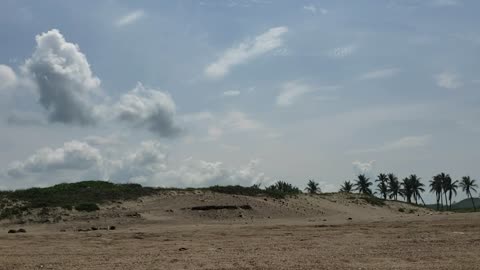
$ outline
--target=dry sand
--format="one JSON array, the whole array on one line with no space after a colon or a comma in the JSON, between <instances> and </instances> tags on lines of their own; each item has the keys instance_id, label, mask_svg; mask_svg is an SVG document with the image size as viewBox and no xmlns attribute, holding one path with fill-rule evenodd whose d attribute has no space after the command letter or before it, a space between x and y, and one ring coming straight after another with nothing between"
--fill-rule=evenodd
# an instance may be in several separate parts
<instances>
[{"instance_id":1,"label":"dry sand","mask_svg":"<svg viewBox=\"0 0 480 270\"><path fill-rule=\"evenodd\" d=\"M131 202L118 202L103 206L101 211L91 214L58 211L61 221L57 223L39 224L31 222L26 224L5 223L1 225L0 242L0 269L195 269L480 269L480 214L438 214L397 202L390 202L385 207L373 206L349 195L309 196L281 200L196 192L176 193L172 192ZM188 208L207 205L250 205L252 209L193 211ZM80 232L76 230L115 224L117 230ZM8 229L26 228L27 233L7 234ZM399 208L406 209L400 213Z\"/></svg>"}]
</instances>

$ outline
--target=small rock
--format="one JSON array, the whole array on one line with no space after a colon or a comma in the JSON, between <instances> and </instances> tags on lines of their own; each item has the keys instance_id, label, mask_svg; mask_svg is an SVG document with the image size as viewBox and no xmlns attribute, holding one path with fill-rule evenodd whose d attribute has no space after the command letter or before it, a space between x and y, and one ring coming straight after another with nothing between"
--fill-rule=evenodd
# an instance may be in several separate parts
<instances>
[{"instance_id":1,"label":"small rock","mask_svg":"<svg viewBox=\"0 0 480 270\"><path fill-rule=\"evenodd\" d=\"M91 230L94 231L98 230L98 227L93 226L92 225Z\"/></svg>"},{"instance_id":2,"label":"small rock","mask_svg":"<svg viewBox=\"0 0 480 270\"><path fill-rule=\"evenodd\" d=\"M26 233L26 230L22 228L21 228L17 230L17 233Z\"/></svg>"},{"instance_id":3,"label":"small rock","mask_svg":"<svg viewBox=\"0 0 480 270\"><path fill-rule=\"evenodd\" d=\"M352 220L351 216L350 218L349 216L348 220Z\"/></svg>"},{"instance_id":4,"label":"small rock","mask_svg":"<svg viewBox=\"0 0 480 270\"><path fill-rule=\"evenodd\" d=\"M178 251L186 251L188 249L183 247L178 249L180 250Z\"/></svg>"},{"instance_id":5,"label":"small rock","mask_svg":"<svg viewBox=\"0 0 480 270\"><path fill-rule=\"evenodd\" d=\"M109 226L108 229L110 230L114 230L117 228L114 226Z\"/></svg>"},{"instance_id":6,"label":"small rock","mask_svg":"<svg viewBox=\"0 0 480 270\"><path fill-rule=\"evenodd\" d=\"M7 232L10 234L11 233L16 233L17 231L13 229L11 229Z\"/></svg>"}]
</instances>

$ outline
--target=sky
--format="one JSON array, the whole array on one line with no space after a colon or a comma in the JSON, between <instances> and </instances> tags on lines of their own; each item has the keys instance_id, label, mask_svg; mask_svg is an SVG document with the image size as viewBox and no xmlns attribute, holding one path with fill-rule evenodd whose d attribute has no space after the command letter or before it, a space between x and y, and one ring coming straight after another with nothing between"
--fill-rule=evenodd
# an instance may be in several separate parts
<instances>
[{"instance_id":1,"label":"sky","mask_svg":"<svg viewBox=\"0 0 480 270\"><path fill-rule=\"evenodd\" d=\"M317 180L324 191L336 191L342 182L365 172L373 181L379 173L395 173L400 179L416 173L426 186L433 175L444 171L457 180L466 175L479 179L480 91L480 21L478 14L480 2L472 0L273 1L269 0L165 1L24 1L2 0L0 6L0 189L13 189L92 179L103 179L115 182L134 182L152 186L198 187L217 184L266 185L282 179L303 188L309 179ZM425 194L426 201L433 202L433 195Z\"/></svg>"}]
</instances>

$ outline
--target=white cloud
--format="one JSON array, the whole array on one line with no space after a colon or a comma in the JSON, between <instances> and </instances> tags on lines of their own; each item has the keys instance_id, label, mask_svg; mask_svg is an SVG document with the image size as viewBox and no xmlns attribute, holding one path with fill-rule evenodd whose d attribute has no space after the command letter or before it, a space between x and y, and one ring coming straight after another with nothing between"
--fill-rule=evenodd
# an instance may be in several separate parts
<instances>
[{"instance_id":1,"label":"white cloud","mask_svg":"<svg viewBox=\"0 0 480 270\"><path fill-rule=\"evenodd\" d=\"M39 102L47 111L49 122L57 122L84 125L91 124L96 121L90 101L90 97L100 85L100 80L93 75L88 62L84 54L80 52L79 47L75 44L67 42L62 35L57 29L54 29L36 36L37 46L31 58L27 59L24 66L22 68L26 75L35 82L40 96Z\"/></svg>"},{"instance_id":2,"label":"white cloud","mask_svg":"<svg viewBox=\"0 0 480 270\"><path fill-rule=\"evenodd\" d=\"M356 161L352 162L352 164L354 168L355 173L360 174L366 174L368 175L372 173L374 166L376 162L375 160L370 160L372 161L364 162Z\"/></svg>"},{"instance_id":3,"label":"white cloud","mask_svg":"<svg viewBox=\"0 0 480 270\"><path fill-rule=\"evenodd\" d=\"M0 91L13 88L16 85L17 81L17 77L15 73L9 66L0 64Z\"/></svg>"},{"instance_id":4,"label":"white cloud","mask_svg":"<svg viewBox=\"0 0 480 270\"><path fill-rule=\"evenodd\" d=\"M455 89L459 88L463 86L463 84L460 80L458 75L454 73L448 72L442 72L442 73L435 75L434 78L436 80L436 84L440 87L448 89Z\"/></svg>"},{"instance_id":5,"label":"white cloud","mask_svg":"<svg viewBox=\"0 0 480 270\"><path fill-rule=\"evenodd\" d=\"M146 88L139 82L134 89L123 95L118 103L114 105L114 110L118 119L136 126L145 127L155 134L164 137L174 137L180 134L181 130L176 123L176 106L173 100L169 94L155 89Z\"/></svg>"},{"instance_id":6,"label":"white cloud","mask_svg":"<svg viewBox=\"0 0 480 270\"><path fill-rule=\"evenodd\" d=\"M115 23L115 24L117 27L121 27L126 26L132 24L145 16L145 12L142 10L135 10L137 11L133 11L119 18Z\"/></svg>"},{"instance_id":7,"label":"white cloud","mask_svg":"<svg viewBox=\"0 0 480 270\"><path fill-rule=\"evenodd\" d=\"M357 50L357 46L353 44L342 47L339 47L335 48L328 53L330 57L337 58L343 58L347 57L351 55Z\"/></svg>"},{"instance_id":8,"label":"white cloud","mask_svg":"<svg viewBox=\"0 0 480 270\"><path fill-rule=\"evenodd\" d=\"M385 69L381 69L370 71L361 75L360 78L362 80L370 80L377 79L388 78L398 74L399 70L398 68L383 68Z\"/></svg>"},{"instance_id":9,"label":"white cloud","mask_svg":"<svg viewBox=\"0 0 480 270\"><path fill-rule=\"evenodd\" d=\"M351 153L359 153L378 152L382 152L400 150L405 149L425 147L431 140L431 135L422 135L420 136L409 136L403 137L397 140L386 143L378 147L368 149L358 150L351 151Z\"/></svg>"},{"instance_id":10,"label":"white cloud","mask_svg":"<svg viewBox=\"0 0 480 270\"><path fill-rule=\"evenodd\" d=\"M240 95L240 91L236 90L231 90L223 92L223 96L231 97Z\"/></svg>"},{"instance_id":11,"label":"white cloud","mask_svg":"<svg viewBox=\"0 0 480 270\"><path fill-rule=\"evenodd\" d=\"M207 66L205 70L206 76L213 79L223 77L235 66L246 62L282 46L283 44L283 35L288 32L288 27L276 27L270 29L266 32L256 37L252 40L247 40L227 50L213 63Z\"/></svg>"},{"instance_id":12,"label":"white cloud","mask_svg":"<svg viewBox=\"0 0 480 270\"><path fill-rule=\"evenodd\" d=\"M12 163L7 170L7 174L12 177L25 177L26 175L39 173L47 175L56 171L63 170L87 170L101 165L102 158L98 149L92 147L86 143L78 141L72 141L70 142L66 142L62 147L54 149L48 147L39 150L22 162L18 161Z\"/></svg>"},{"instance_id":13,"label":"white cloud","mask_svg":"<svg viewBox=\"0 0 480 270\"><path fill-rule=\"evenodd\" d=\"M259 160L253 159L247 164L238 168L229 167L221 162L195 159L191 157L180 161L175 165L170 165L168 160L169 154L168 149L157 141L144 141L135 149L129 151L117 150L107 155L100 150L84 142L76 141L71 141L56 149L46 148L39 150L25 160L13 162L6 171L6 175L11 179L15 179L14 183L8 180L5 184L7 188L16 188L31 185L42 186L67 181L72 181L86 179L103 179L118 182L134 182L154 186L169 186L182 187L191 186L195 187L219 184L223 185L232 184L251 185L269 180L264 174L258 171ZM57 177L61 175L69 178Z\"/></svg>"},{"instance_id":14,"label":"white cloud","mask_svg":"<svg viewBox=\"0 0 480 270\"><path fill-rule=\"evenodd\" d=\"M276 100L276 105L285 107L291 105L303 95L312 91L312 89L310 86L298 81L291 81L284 84L280 93L277 97Z\"/></svg>"},{"instance_id":15,"label":"white cloud","mask_svg":"<svg viewBox=\"0 0 480 270\"><path fill-rule=\"evenodd\" d=\"M262 127L261 123L248 117L248 115L242 112L238 111L232 111L227 113L225 117L220 121L221 125L225 129L235 131L242 131L258 129Z\"/></svg>"}]
</instances>

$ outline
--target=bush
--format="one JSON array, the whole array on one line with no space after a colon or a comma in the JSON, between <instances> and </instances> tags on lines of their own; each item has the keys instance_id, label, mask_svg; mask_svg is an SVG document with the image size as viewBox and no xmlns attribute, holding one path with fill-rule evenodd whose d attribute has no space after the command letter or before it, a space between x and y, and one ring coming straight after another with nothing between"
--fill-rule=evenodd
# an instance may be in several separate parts
<instances>
[{"instance_id":1,"label":"bush","mask_svg":"<svg viewBox=\"0 0 480 270\"><path fill-rule=\"evenodd\" d=\"M266 191L273 192L284 193L285 195L292 194L297 194L301 193L300 189L296 187L289 183L282 181L277 181L276 183L266 188Z\"/></svg>"},{"instance_id":2,"label":"bush","mask_svg":"<svg viewBox=\"0 0 480 270\"><path fill-rule=\"evenodd\" d=\"M405 212L405 208L399 208L398 211L404 213Z\"/></svg>"},{"instance_id":3,"label":"bush","mask_svg":"<svg viewBox=\"0 0 480 270\"><path fill-rule=\"evenodd\" d=\"M75 206L75 210L79 211L90 212L96 211L100 209L99 208L96 203L83 203Z\"/></svg>"}]
</instances>

